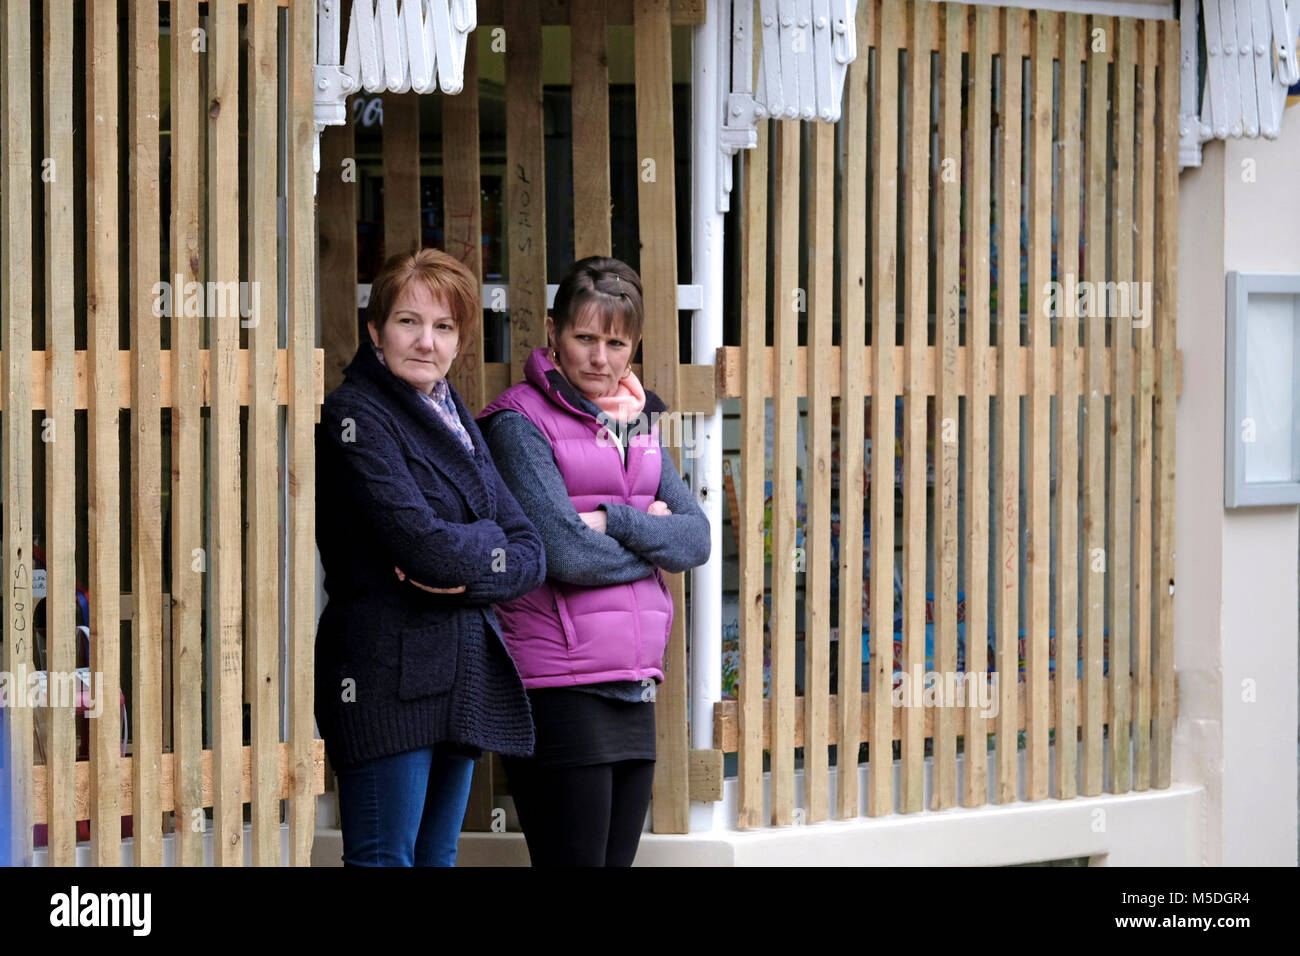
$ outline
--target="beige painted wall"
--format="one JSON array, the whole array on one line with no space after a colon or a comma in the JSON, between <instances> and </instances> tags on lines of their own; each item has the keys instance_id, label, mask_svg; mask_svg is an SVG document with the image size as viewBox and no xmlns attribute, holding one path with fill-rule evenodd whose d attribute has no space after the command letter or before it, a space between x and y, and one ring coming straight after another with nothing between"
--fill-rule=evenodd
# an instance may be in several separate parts
<instances>
[{"instance_id":1,"label":"beige painted wall","mask_svg":"<svg viewBox=\"0 0 1300 956\"><path fill-rule=\"evenodd\" d=\"M1282 137L1275 141L1217 141L1205 144L1202 167L1181 174L1179 249L1179 342L1184 364L1183 391L1178 408L1175 638L1181 704L1175 740L1175 780L1206 785L1206 863L1212 865L1297 865L1297 545L1300 540L1300 510L1293 506L1224 510L1223 480L1225 279L1227 271L1300 272L1300 107L1286 110Z\"/></svg>"}]
</instances>

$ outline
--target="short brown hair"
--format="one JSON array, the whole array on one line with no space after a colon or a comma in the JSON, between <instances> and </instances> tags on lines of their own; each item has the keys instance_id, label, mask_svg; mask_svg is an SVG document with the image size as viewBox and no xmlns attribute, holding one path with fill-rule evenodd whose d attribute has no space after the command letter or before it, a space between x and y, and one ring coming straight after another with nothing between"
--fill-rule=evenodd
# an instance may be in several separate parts
<instances>
[{"instance_id":1,"label":"short brown hair","mask_svg":"<svg viewBox=\"0 0 1300 956\"><path fill-rule=\"evenodd\" d=\"M557 336L590 306L594 306L603 323L602 328L607 335L616 321L631 337L634 343L641 338L644 318L642 283L636 271L621 261L613 258L593 256L577 261L560 282L554 301L553 318Z\"/></svg>"},{"instance_id":2,"label":"short brown hair","mask_svg":"<svg viewBox=\"0 0 1300 956\"><path fill-rule=\"evenodd\" d=\"M434 298L443 298L456 318L458 334L461 338L480 316L480 287L472 272L462 263L451 255L433 248L424 248L412 253L400 253L389 258L373 281L367 311L367 319L374 324L377 332L381 332L395 303L410 283L417 280L425 282Z\"/></svg>"}]
</instances>

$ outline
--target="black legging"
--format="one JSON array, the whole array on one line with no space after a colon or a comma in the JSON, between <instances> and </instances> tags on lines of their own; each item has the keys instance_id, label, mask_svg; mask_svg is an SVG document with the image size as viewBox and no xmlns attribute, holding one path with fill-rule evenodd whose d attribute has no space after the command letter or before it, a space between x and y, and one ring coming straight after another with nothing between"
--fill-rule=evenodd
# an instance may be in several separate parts
<instances>
[{"instance_id":1,"label":"black legging","mask_svg":"<svg viewBox=\"0 0 1300 956\"><path fill-rule=\"evenodd\" d=\"M539 767L531 758L502 757L533 867L556 866L631 867L637 849L651 795L655 762L651 760L631 760L566 768Z\"/></svg>"}]
</instances>

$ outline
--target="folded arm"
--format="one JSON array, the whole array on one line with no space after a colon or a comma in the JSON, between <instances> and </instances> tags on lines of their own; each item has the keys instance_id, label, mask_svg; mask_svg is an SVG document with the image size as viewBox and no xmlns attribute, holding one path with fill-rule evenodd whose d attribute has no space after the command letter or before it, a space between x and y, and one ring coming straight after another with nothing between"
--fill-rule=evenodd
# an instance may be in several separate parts
<instances>
[{"instance_id":1,"label":"folded arm","mask_svg":"<svg viewBox=\"0 0 1300 956\"><path fill-rule=\"evenodd\" d=\"M502 478L536 528L545 547L546 574L550 577L566 583L591 586L619 584L639 580L654 573L654 566L609 535L595 531L579 516L572 503L548 441L532 423L516 412L502 411L483 422L483 431Z\"/></svg>"},{"instance_id":2,"label":"folded arm","mask_svg":"<svg viewBox=\"0 0 1300 956\"><path fill-rule=\"evenodd\" d=\"M627 505L611 503L601 505L607 514L606 532L628 549L668 572L675 573L699 566L708 560L711 550L710 523L678 472L672 458L661 447L660 457L662 470L658 496L670 509L671 515L652 515Z\"/></svg>"},{"instance_id":3,"label":"folded arm","mask_svg":"<svg viewBox=\"0 0 1300 956\"><path fill-rule=\"evenodd\" d=\"M318 453L329 455L339 471L336 478L343 485L352 504L363 513L383 546L389 550L395 564L413 581L435 588L454 588L478 581L485 572L490 573L494 549L508 547L507 535L498 523L483 518L467 524L448 522L438 517L429 505L406 464L404 451L392 427L374 410L360 403L344 407L327 402L321 411L320 440L324 445Z\"/></svg>"}]
</instances>

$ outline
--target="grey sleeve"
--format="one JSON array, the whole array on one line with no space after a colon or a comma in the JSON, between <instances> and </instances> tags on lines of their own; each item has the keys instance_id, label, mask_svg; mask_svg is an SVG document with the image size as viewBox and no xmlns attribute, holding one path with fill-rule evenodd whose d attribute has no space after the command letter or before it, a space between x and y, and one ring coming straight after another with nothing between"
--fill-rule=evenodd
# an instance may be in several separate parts
<instances>
[{"instance_id":1,"label":"grey sleeve","mask_svg":"<svg viewBox=\"0 0 1300 956\"><path fill-rule=\"evenodd\" d=\"M710 527L707 519L677 470L670 455L661 448L662 474L657 496L669 507L672 514L667 516L655 516L623 504L607 504L600 506L607 511L607 533L619 541L627 548L666 571L676 573L696 567L707 561L711 551Z\"/></svg>"},{"instance_id":2,"label":"grey sleeve","mask_svg":"<svg viewBox=\"0 0 1300 956\"><path fill-rule=\"evenodd\" d=\"M498 470L523 511L535 526L543 542L548 577L567 583L582 585L608 585L626 583L647 577L654 572L654 565L623 545L612 536L595 531L580 518L571 501L547 440L533 424L517 412L499 412L480 424Z\"/></svg>"}]
</instances>

